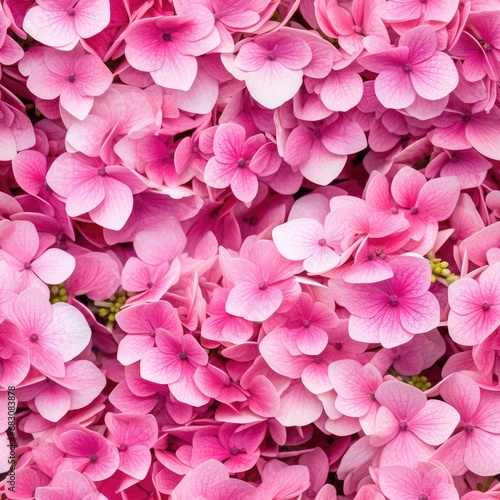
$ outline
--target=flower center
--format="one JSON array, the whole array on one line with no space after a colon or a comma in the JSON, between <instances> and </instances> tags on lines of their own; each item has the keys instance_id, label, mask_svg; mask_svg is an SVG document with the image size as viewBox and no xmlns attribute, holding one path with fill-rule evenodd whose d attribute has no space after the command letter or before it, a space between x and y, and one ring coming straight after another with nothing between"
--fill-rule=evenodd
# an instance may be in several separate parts
<instances>
[{"instance_id":1,"label":"flower center","mask_svg":"<svg viewBox=\"0 0 500 500\"><path fill-rule=\"evenodd\" d=\"M75 76L74 74L70 74L68 77L68 82L73 83L75 82Z\"/></svg>"},{"instance_id":2,"label":"flower center","mask_svg":"<svg viewBox=\"0 0 500 500\"><path fill-rule=\"evenodd\" d=\"M149 289L153 288L154 284L153 282L149 281L146 285L148 289Z\"/></svg>"},{"instance_id":3,"label":"flower center","mask_svg":"<svg viewBox=\"0 0 500 500\"><path fill-rule=\"evenodd\" d=\"M303 494L307 497L310 498L314 498L316 496L316 492L311 488L310 488Z\"/></svg>"},{"instance_id":4,"label":"flower center","mask_svg":"<svg viewBox=\"0 0 500 500\"><path fill-rule=\"evenodd\" d=\"M373 253L371 253L367 256L368 260L372 261L375 258L375 254Z\"/></svg>"},{"instance_id":5,"label":"flower center","mask_svg":"<svg viewBox=\"0 0 500 500\"><path fill-rule=\"evenodd\" d=\"M276 56L274 52L270 51L267 56L269 60L275 60L276 58Z\"/></svg>"},{"instance_id":6,"label":"flower center","mask_svg":"<svg viewBox=\"0 0 500 500\"><path fill-rule=\"evenodd\" d=\"M314 133L314 136L319 139L320 137L321 139L321 132L320 130L316 130Z\"/></svg>"},{"instance_id":7,"label":"flower center","mask_svg":"<svg viewBox=\"0 0 500 500\"><path fill-rule=\"evenodd\" d=\"M389 298L389 302L390 306L394 307L398 305L398 297L395 295L391 295Z\"/></svg>"},{"instance_id":8,"label":"flower center","mask_svg":"<svg viewBox=\"0 0 500 500\"><path fill-rule=\"evenodd\" d=\"M391 209L391 213L393 214L397 214L399 213L399 209L396 207L392 207Z\"/></svg>"},{"instance_id":9,"label":"flower center","mask_svg":"<svg viewBox=\"0 0 500 500\"><path fill-rule=\"evenodd\" d=\"M178 355L181 360L185 360L187 359L187 355L183 352L180 352L179 355Z\"/></svg>"},{"instance_id":10,"label":"flower center","mask_svg":"<svg viewBox=\"0 0 500 500\"><path fill-rule=\"evenodd\" d=\"M239 168L244 168L246 164L246 163L244 159L240 159L237 164Z\"/></svg>"},{"instance_id":11,"label":"flower center","mask_svg":"<svg viewBox=\"0 0 500 500\"><path fill-rule=\"evenodd\" d=\"M106 174L106 168L104 167L99 167L97 171L98 175L104 177Z\"/></svg>"},{"instance_id":12,"label":"flower center","mask_svg":"<svg viewBox=\"0 0 500 500\"><path fill-rule=\"evenodd\" d=\"M149 336L151 337L155 337L156 333L155 330L153 330L149 332Z\"/></svg>"},{"instance_id":13,"label":"flower center","mask_svg":"<svg viewBox=\"0 0 500 500\"><path fill-rule=\"evenodd\" d=\"M399 426L402 431L406 431L408 427L408 423L405 421L401 421L399 425Z\"/></svg>"},{"instance_id":14,"label":"flower center","mask_svg":"<svg viewBox=\"0 0 500 500\"><path fill-rule=\"evenodd\" d=\"M428 496L424 494L421 494L418 498L418 500L428 500ZM427 1L425 0L419 0L423 3L424 3Z\"/></svg>"},{"instance_id":15,"label":"flower center","mask_svg":"<svg viewBox=\"0 0 500 500\"><path fill-rule=\"evenodd\" d=\"M230 450L231 455L235 456L239 454L239 452L238 448L234 447L233 446Z\"/></svg>"},{"instance_id":16,"label":"flower center","mask_svg":"<svg viewBox=\"0 0 500 500\"><path fill-rule=\"evenodd\" d=\"M334 344L334 348L337 350L342 350L343 346L343 344L339 342L337 342Z\"/></svg>"},{"instance_id":17,"label":"flower center","mask_svg":"<svg viewBox=\"0 0 500 500\"><path fill-rule=\"evenodd\" d=\"M489 304L485 302L485 303L482 304L482 308L485 312L486 311L490 310L490 304Z\"/></svg>"},{"instance_id":18,"label":"flower center","mask_svg":"<svg viewBox=\"0 0 500 500\"><path fill-rule=\"evenodd\" d=\"M406 63L404 67L404 71L408 73L409 72L411 71L411 65L408 63Z\"/></svg>"},{"instance_id":19,"label":"flower center","mask_svg":"<svg viewBox=\"0 0 500 500\"><path fill-rule=\"evenodd\" d=\"M465 122L469 122L471 118L471 115L467 114L465 114L464 116L463 114L462 120Z\"/></svg>"},{"instance_id":20,"label":"flower center","mask_svg":"<svg viewBox=\"0 0 500 500\"><path fill-rule=\"evenodd\" d=\"M326 241L323 237L322 239L318 240L318 245L320 246L324 246L326 245Z\"/></svg>"},{"instance_id":21,"label":"flower center","mask_svg":"<svg viewBox=\"0 0 500 500\"><path fill-rule=\"evenodd\" d=\"M31 333L30 339L29 337L30 342L34 343L38 341L38 337L39 338L37 334L33 333L32 335Z\"/></svg>"},{"instance_id":22,"label":"flower center","mask_svg":"<svg viewBox=\"0 0 500 500\"><path fill-rule=\"evenodd\" d=\"M98 457L95 453L91 455L89 461L90 459L90 462L94 464L97 463L98 459Z\"/></svg>"},{"instance_id":23,"label":"flower center","mask_svg":"<svg viewBox=\"0 0 500 500\"><path fill-rule=\"evenodd\" d=\"M163 33L163 36L162 37L164 41L170 41L171 39L171 34L169 33Z\"/></svg>"},{"instance_id":24,"label":"flower center","mask_svg":"<svg viewBox=\"0 0 500 500\"><path fill-rule=\"evenodd\" d=\"M410 213L413 215L417 215L419 213L419 209L416 207L414 207L410 209Z\"/></svg>"},{"instance_id":25,"label":"flower center","mask_svg":"<svg viewBox=\"0 0 500 500\"><path fill-rule=\"evenodd\" d=\"M123 452L127 450L128 446L125 444L121 444L118 449L119 449L119 451Z\"/></svg>"},{"instance_id":26,"label":"flower center","mask_svg":"<svg viewBox=\"0 0 500 500\"><path fill-rule=\"evenodd\" d=\"M73 7L69 7L66 11L68 16L74 16L75 12Z\"/></svg>"},{"instance_id":27,"label":"flower center","mask_svg":"<svg viewBox=\"0 0 500 500\"><path fill-rule=\"evenodd\" d=\"M464 429L466 433L471 433L473 430L473 426L470 424L466 424L468 425L465 425Z\"/></svg>"},{"instance_id":28,"label":"flower center","mask_svg":"<svg viewBox=\"0 0 500 500\"><path fill-rule=\"evenodd\" d=\"M264 280L263 282L259 283L259 289L262 290L266 290L267 288L267 284Z\"/></svg>"},{"instance_id":29,"label":"flower center","mask_svg":"<svg viewBox=\"0 0 500 500\"><path fill-rule=\"evenodd\" d=\"M310 324L310 320L306 319L304 320L303 321L303 327L305 328L309 328Z\"/></svg>"},{"instance_id":30,"label":"flower center","mask_svg":"<svg viewBox=\"0 0 500 500\"><path fill-rule=\"evenodd\" d=\"M353 32L360 35L363 34L363 30L362 27L356 25L352 27L353 31Z\"/></svg>"},{"instance_id":31,"label":"flower center","mask_svg":"<svg viewBox=\"0 0 500 500\"><path fill-rule=\"evenodd\" d=\"M373 392L369 394L370 398L372 401L376 401L375 392L374 394Z\"/></svg>"},{"instance_id":32,"label":"flower center","mask_svg":"<svg viewBox=\"0 0 500 500\"><path fill-rule=\"evenodd\" d=\"M30 262L26 262L24 265L24 268L27 270L31 269L31 264Z\"/></svg>"}]
</instances>

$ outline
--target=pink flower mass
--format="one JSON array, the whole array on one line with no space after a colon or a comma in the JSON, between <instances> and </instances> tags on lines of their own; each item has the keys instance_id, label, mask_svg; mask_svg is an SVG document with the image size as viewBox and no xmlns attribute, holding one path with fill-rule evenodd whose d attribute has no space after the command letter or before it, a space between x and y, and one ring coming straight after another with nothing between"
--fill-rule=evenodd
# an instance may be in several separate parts
<instances>
[{"instance_id":1,"label":"pink flower mass","mask_svg":"<svg viewBox=\"0 0 500 500\"><path fill-rule=\"evenodd\" d=\"M500 5L494 0L5 0L0 3L0 497L10 500L467 500L500 499Z\"/></svg>"}]
</instances>

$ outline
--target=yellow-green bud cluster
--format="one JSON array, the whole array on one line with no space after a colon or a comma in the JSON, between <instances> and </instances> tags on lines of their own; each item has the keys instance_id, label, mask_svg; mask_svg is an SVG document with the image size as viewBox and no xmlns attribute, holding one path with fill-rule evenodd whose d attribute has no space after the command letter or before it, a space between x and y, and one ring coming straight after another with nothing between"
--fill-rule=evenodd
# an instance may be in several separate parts
<instances>
[{"instance_id":1,"label":"yellow-green bud cluster","mask_svg":"<svg viewBox=\"0 0 500 500\"><path fill-rule=\"evenodd\" d=\"M68 302L68 298L67 291L64 287L64 283L63 283L56 285L52 285L49 287L50 291L50 303L53 304L60 302Z\"/></svg>"},{"instance_id":2,"label":"yellow-green bud cluster","mask_svg":"<svg viewBox=\"0 0 500 500\"><path fill-rule=\"evenodd\" d=\"M106 319L109 323L113 323L115 320L115 316L121 309L131 294L128 293L120 287L117 292L113 295L106 301L97 301L93 304L99 308L97 313L101 318Z\"/></svg>"},{"instance_id":3,"label":"yellow-green bud cluster","mask_svg":"<svg viewBox=\"0 0 500 500\"><path fill-rule=\"evenodd\" d=\"M408 384L419 389L424 392L431 387L431 383L428 380L426 376L422 376L414 375L415 376L411 376L411 380L408 381Z\"/></svg>"},{"instance_id":4,"label":"yellow-green bud cluster","mask_svg":"<svg viewBox=\"0 0 500 500\"><path fill-rule=\"evenodd\" d=\"M436 258L434 252L430 251L427 255L427 257L430 261L431 271L431 283L438 281L446 285L449 285L455 281L459 279L459 277L451 272L449 268L449 263L440 259L441 258Z\"/></svg>"}]
</instances>

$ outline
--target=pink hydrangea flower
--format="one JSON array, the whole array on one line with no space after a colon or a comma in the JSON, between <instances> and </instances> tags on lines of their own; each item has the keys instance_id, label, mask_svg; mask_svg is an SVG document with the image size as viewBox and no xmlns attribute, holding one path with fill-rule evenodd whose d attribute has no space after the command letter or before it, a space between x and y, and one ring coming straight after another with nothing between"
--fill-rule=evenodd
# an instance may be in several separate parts
<instances>
[{"instance_id":1,"label":"pink hydrangea flower","mask_svg":"<svg viewBox=\"0 0 500 500\"><path fill-rule=\"evenodd\" d=\"M59 471L68 470L73 470L87 474L94 481L101 481L112 476L119 466L119 454L116 447L110 443L100 434L94 431L75 425L69 426L61 432L58 438L57 444L60 449L65 453L65 457L59 466Z\"/></svg>"},{"instance_id":2,"label":"pink hydrangea flower","mask_svg":"<svg viewBox=\"0 0 500 500\"><path fill-rule=\"evenodd\" d=\"M252 321L264 321L281 308L285 310L289 308L298 297L300 293L300 288L293 275L299 266L290 263L280 255L272 242L263 240L255 243L250 251L248 259L236 258L231 260L231 272L236 284L229 293L226 305L226 311L230 314Z\"/></svg>"},{"instance_id":3,"label":"pink hydrangea flower","mask_svg":"<svg viewBox=\"0 0 500 500\"><path fill-rule=\"evenodd\" d=\"M255 494L255 487L247 482L233 478L229 478L229 473L226 467L218 461L214 459L210 459L201 464L192 471L187 473L177 486L173 490L171 494L173 500L192 500L193 496L204 498L208 500L245 500Z\"/></svg>"},{"instance_id":4,"label":"pink hydrangea flower","mask_svg":"<svg viewBox=\"0 0 500 500\"><path fill-rule=\"evenodd\" d=\"M197 4L191 4L175 16L166 16L159 18L142 19L133 23L125 36L125 56L132 67L141 71L150 72L153 79L157 84L170 89L189 90L195 80L198 68L196 56L204 54L218 46L221 41L218 32L214 27L215 20L212 13L204 6Z\"/></svg>"},{"instance_id":5,"label":"pink hydrangea flower","mask_svg":"<svg viewBox=\"0 0 500 500\"><path fill-rule=\"evenodd\" d=\"M310 62L312 58L312 53L308 44L299 38L279 33L272 33L263 35L242 45L234 61L235 67L242 71L248 89L252 97L263 106L270 109L277 108L294 96L302 84L303 70Z\"/></svg>"},{"instance_id":6,"label":"pink hydrangea flower","mask_svg":"<svg viewBox=\"0 0 500 500\"><path fill-rule=\"evenodd\" d=\"M87 39L101 32L110 22L110 3L106 0L51 0L40 0L28 10L24 19L23 28L36 40L45 45L63 50L72 50L81 39Z\"/></svg>"},{"instance_id":7,"label":"pink hydrangea flower","mask_svg":"<svg viewBox=\"0 0 500 500\"><path fill-rule=\"evenodd\" d=\"M430 498L437 500L459 500L459 494L453 483L453 480L449 472L437 462L419 462L414 468L401 464L381 468L378 473L378 480L382 493L390 500L404 500Z\"/></svg>"},{"instance_id":8,"label":"pink hydrangea flower","mask_svg":"<svg viewBox=\"0 0 500 500\"><path fill-rule=\"evenodd\" d=\"M82 352L89 342L91 337L91 331L83 315L76 308L65 303L50 304L44 293L37 288L29 288L18 295L13 304L12 315L7 322L2 323L3 328L10 333L11 338L22 346L28 351L31 364L43 373L56 377L65 377L65 363L69 361Z\"/></svg>"},{"instance_id":9,"label":"pink hydrangea flower","mask_svg":"<svg viewBox=\"0 0 500 500\"><path fill-rule=\"evenodd\" d=\"M50 247L55 243L56 239L50 235L45 235L41 238L34 225L26 221L15 221L8 224L2 232L2 242L0 252L0 259L6 262L14 273L14 278L16 282L16 290L21 291L31 287L38 287L45 297L49 298L49 291L46 284L59 284L69 277L75 268L75 258L68 253L62 250Z\"/></svg>"},{"instance_id":10,"label":"pink hydrangea flower","mask_svg":"<svg viewBox=\"0 0 500 500\"><path fill-rule=\"evenodd\" d=\"M266 142L265 137L261 134L246 138L245 128L236 124L223 124L218 126L214 138L213 148L215 157L210 158L205 168L204 178L207 185L216 188L224 188L230 185L235 197L246 203L251 202L257 194L258 186L257 173L261 173L262 161L251 161L257 152Z\"/></svg>"},{"instance_id":11,"label":"pink hydrangea flower","mask_svg":"<svg viewBox=\"0 0 500 500\"><path fill-rule=\"evenodd\" d=\"M112 83L113 75L98 57L92 54L85 54L83 50L76 48L70 52L62 52L58 50L46 49L43 53L43 63L36 65L28 77L27 85L31 92L40 98L48 100L59 97L61 106L67 111L80 120L85 119L94 104L94 96L102 95Z\"/></svg>"},{"instance_id":12,"label":"pink hydrangea flower","mask_svg":"<svg viewBox=\"0 0 500 500\"><path fill-rule=\"evenodd\" d=\"M66 470L56 474L48 486L38 486L35 490L35 497L44 500L53 500L63 498L70 500L78 500L84 498L87 500L105 500L105 496L98 492L93 482L85 475L75 470Z\"/></svg>"},{"instance_id":13,"label":"pink hydrangea flower","mask_svg":"<svg viewBox=\"0 0 500 500\"><path fill-rule=\"evenodd\" d=\"M497 416L500 403L500 398L497 392L480 388L477 382L463 374L457 372L442 382L438 390L444 400L458 410L460 415L459 432L449 439L433 454L431 458L439 461L448 469L453 476L463 475L468 469L481 476L490 476L500 469L500 427Z\"/></svg>"},{"instance_id":14,"label":"pink hydrangea flower","mask_svg":"<svg viewBox=\"0 0 500 500\"><path fill-rule=\"evenodd\" d=\"M469 277L464 277L450 285L448 294L450 309L448 324L450 336L456 342L463 345L476 345L481 342L500 326L500 262L486 269L479 277L477 281Z\"/></svg>"},{"instance_id":15,"label":"pink hydrangea flower","mask_svg":"<svg viewBox=\"0 0 500 500\"><path fill-rule=\"evenodd\" d=\"M414 21L423 24L429 24L433 21L444 23L449 23L458 10L458 0L446 1L448 0L431 0L424 2L417 0L391 0L378 6L376 10L377 14L386 21L393 23L405 23L409 21Z\"/></svg>"},{"instance_id":16,"label":"pink hydrangea flower","mask_svg":"<svg viewBox=\"0 0 500 500\"><path fill-rule=\"evenodd\" d=\"M419 26L408 31L401 37L398 47L394 48L387 46L386 50L374 53L362 57L358 60L366 69L379 73L375 80L375 92L379 100L386 108L399 109L409 107L419 97L433 101L445 97L454 90L458 83L458 74L451 58L447 55L437 50L437 38L433 29L429 26Z\"/></svg>"},{"instance_id":17,"label":"pink hydrangea flower","mask_svg":"<svg viewBox=\"0 0 500 500\"><path fill-rule=\"evenodd\" d=\"M427 332L437 327L440 320L440 308L439 303L435 296L429 292L431 271L430 266L427 260L406 256L401 256L389 261L394 273L392 278L371 284L349 285L342 285L339 289L338 299L341 305L347 308L351 314L349 322L349 332L353 339L365 342L381 343L383 347L390 348L406 343L416 334Z\"/></svg>"},{"instance_id":18,"label":"pink hydrangea flower","mask_svg":"<svg viewBox=\"0 0 500 500\"><path fill-rule=\"evenodd\" d=\"M137 174L125 167L119 166L107 166L96 158L89 158L80 153L64 153L55 160L47 174L47 182L54 191L65 199L67 212L70 217L80 216L87 213L94 222L109 229L118 230L122 228L131 214L133 205L133 195L146 189L146 185Z\"/></svg>"},{"instance_id":19,"label":"pink hydrangea flower","mask_svg":"<svg viewBox=\"0 0 500 500\"><path fill-rule=\"evenodd\" d=\"M370 444L377 446L384 446L380 459L380 466L395 465L404 463L411 467L415 466L419 460L427 460L434 451L434 446L440 445L448 439L455 429L460 419L458 412L450 405L438 400L428 400L424 393L418 389L402 382L396 381L385 381L375 392L375 399L381 406L378 410L376 418L375 431L370 437Z\"/></svg>"}]
</instances>

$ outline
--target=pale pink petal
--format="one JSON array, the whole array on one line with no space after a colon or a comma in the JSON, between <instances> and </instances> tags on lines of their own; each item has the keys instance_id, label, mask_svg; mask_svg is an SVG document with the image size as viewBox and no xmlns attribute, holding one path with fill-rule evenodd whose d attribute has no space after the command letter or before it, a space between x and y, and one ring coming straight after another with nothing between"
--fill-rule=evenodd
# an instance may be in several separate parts
<instances>
[{"instance_id":1,"label":"pale pink petal","mask_svg":"<svg viewBox=\"0 0 500 500\"><path fill-rule=\"evenodd\" d=\"M410 420L409 427L412 432L416 434L421 440L428 444L436 446L441 444L449 438L458 424L460 419L459 413L451 406L441 401L431 400L426 403L424 408L414 417Z\"/></svg>"},{"instance_id":2,"label":"pale pink petal","mask_svg":"<svg viewBox=\"0 0 500 500\"><path fill-rule=\"evenodd\" d=\"M452 59L447 55L438 51L433 56L426 60L417 64L412 64L412 68L409 74L412 85L419 96L425 99L434 100L440 99L448 95L455 89L458 84L458 74Z\"/></svg>"},{"instance_id":3,"label":"pale pink petal","mask_svg":"<svg viewBox=\"0 0 500 500\"><path fill-rule=\"evenodd\" d=\"M302 84L303 74L301 70L292 70L287 68L278 61L272 61L266 60L262 67L256 71L246 73L245 80L248 90L253 98L260 104L269 109L274 109L280 106L293 97L297 92Z\"/></svg>"},{"instance_id":4,"label":"pale pink petal","mask_svg":"<svg viewBox=\"0 0 500 500\"><path fill-rule=\"evenodd\" d=\"M431 292L426 292L421 297L409 299L399 298L399 315L401 323L404 329L411 333L417 334L427 332L437 327L440 321L440 306L436 297Z\"/></svg>"},{"instance_id":5,"label":"pale pink petal","mask_svg":"<svg viewBox=\"0 0 500 500\"><path fill-rule=\"evenodd\" d=\"M279 307L283 299L283 294L278 288L272 287L268 287L265 289L260 289L258 284L245 283L237 285L230 291L226 305L227 312L232 315L242 317L250 321L263 321L269 318Z\"/></svg>"},{"instance_id":6,"label":"pale pink petal","mask_svg":"<svg viewBox=\"0 0 500 500\"><path fill-rule=\"evenodd\" d=\"M48 284L58 284L64 282L72 273L75 268L75 260L73 256L63 250L52 248L47 250L39 257L32 262L31 267L32 271L44 282Z\"/></svg>"},{"instance_id":7,"label":"pale pink petal","mask_svg":"<svg viewBox=\"0 0 500 500\"><path fill-rule=\"evenodd\" d=\"M375 93L381 104L387 108L392 109L401 109L410 106L415 100L417 94L413 86L409 73L405 72L403 67L399 67L391 70L386 70L379 74L375 80Z\"/></svg>"}]
</instances>

